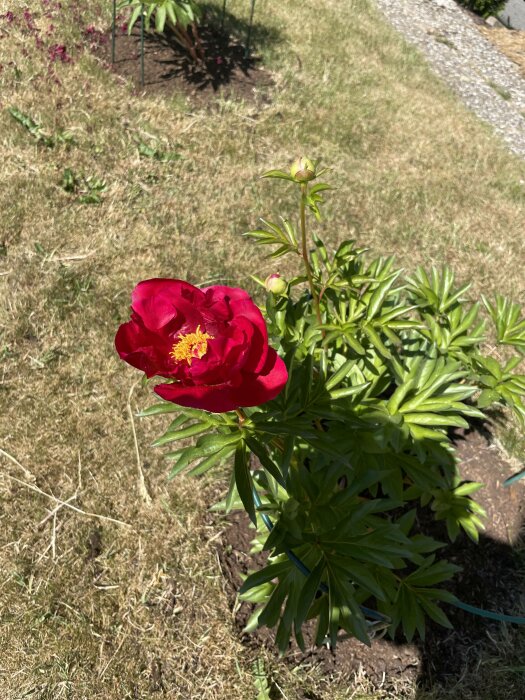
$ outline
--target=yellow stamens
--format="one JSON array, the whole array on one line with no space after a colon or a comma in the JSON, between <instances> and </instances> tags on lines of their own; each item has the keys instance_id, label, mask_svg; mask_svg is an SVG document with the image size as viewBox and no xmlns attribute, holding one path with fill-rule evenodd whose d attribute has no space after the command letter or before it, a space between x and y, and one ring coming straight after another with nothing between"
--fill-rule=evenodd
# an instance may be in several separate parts
<instances>
[{"instance_id":1,"label":"yellow stamens","mask_svg":"<svg viewBox=\"0 0 525 700\"><path fill-rule=\"evenodd\" d=\"M210 334L201 332L199 324L195 332L180 336L178 341L173 346L170 355L177 362L185 360L191 366L192 359L196 358L200 359L206 354L208 347L207 341L214 338Z\"/></svg>"}]
</instances>

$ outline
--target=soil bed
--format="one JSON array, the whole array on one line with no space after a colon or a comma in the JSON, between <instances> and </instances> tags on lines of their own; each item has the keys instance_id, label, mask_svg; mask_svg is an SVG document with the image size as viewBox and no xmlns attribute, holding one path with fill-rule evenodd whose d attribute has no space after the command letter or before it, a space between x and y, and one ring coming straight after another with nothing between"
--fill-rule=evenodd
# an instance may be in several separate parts
<instances>
[{"instance_id":1,"label":"soil bed","mask_svg":"<svg viewBox=\"0 0 525 700\"><path fill-rule=\"evenodd\" d=\"M117 29L115 49L115 64L111 60L111 36L94 50L116 74L132 81L139 92L162 94L168 96L178 93L186 95L197 105L206 105L217 93L226 98L233 98L256 104L269 102L268 92L274 83L269 72L259 66L260 59L252 53L245 57L245 47L222 29L202 24L199 31L206 61L196 64L187 53L175 40L168 29L164 35L145 32L144 65L144 87L141 84L140 49L140 30L136 25L130 35L121 29Z\"/></svg>"},{"instance_id":2,"label":"soil bed","mask_svg":"<svg viewBox=\"0 0 525 700\"><path fill-rule=\"evenodd\" d=\"M462 570L448 586L462 601L489 610L518 614L523 587L523 567L519 554L519 537L524 517L523 488L522 482L505 489L501 482L515 471L492 442L490 433L482 430L458 434L456 439L464 479L482 482L486 486L474 496L487 511L486 530L477 546L462 534L453 544L440 551L442 556L461 566ZM388 638L375 640L370 649L354 639L342 639L334 655L328 648L308 648L304 654L293 644L287 654L286 661L294 665L305 664L317 666L323 674L335 674L342 680L366 676L374 686L387 690L418 681L423 686L454 683L467 670L473 670L479 662L488 639L498 634L499 624L482 619L448 605L445 609L455 629L448 630L428 621L426 640L407 644L400 639L393 642ZM219 555L232 609L236 609L235 620L240 634L254 607L244 602L238 606L236 593L242 582L241 575L261 566L265 555L252 556L248 554L254 534L244 513L235 513L228 517L222 537ZM256 647L262 645L274 650L273 631L264 628L251 635L245 635L242 640L246 645ZM431 534L442 541L448 541L442 523L431 522ZM523 700L523 695L509 695L507 700ZM423 529L429 530L428 524L421 523Z\"/></svg>"}]
</instances>

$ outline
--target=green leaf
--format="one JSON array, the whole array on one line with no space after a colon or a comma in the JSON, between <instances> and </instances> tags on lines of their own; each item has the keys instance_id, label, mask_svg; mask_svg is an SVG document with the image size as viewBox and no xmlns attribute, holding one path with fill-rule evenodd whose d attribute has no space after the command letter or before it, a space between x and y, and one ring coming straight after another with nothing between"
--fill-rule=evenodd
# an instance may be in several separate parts
<instances>
[{"instance_id":1,"label":"green leaf","mask_svg":"<svg viewBox=\"0 0 525 700\"><path fill-rule=\"evenodd\" d=\"M286 585L286 579L282 579L275 588L270 598L259 617L259 624L271 627L275 626L280 618L282 605L288 593L289 586ZM285 571L281 574L276 575L279 577L285 575ZM289 567L290 565L287 561L286 565Z\"/></svg>"},{"instance_id":2,"label":"green leaf","mask_svg":"<svg viewBox=\"0 0 525 700\"><path fill-rule=\"evenodd\" d=\"M198 452L199 456L205 456L218 451L227 446L234 445L242 440L242 434L239 430L234 432L226 434L220 434L216 433L204 436L198 439L195 448Z\"/></svg>"},{"instance_id":3,"label":"green leaf","mask_svg":"<svg viewBox=\"0 0 525 700\"><path fill-rule=\"evenodd\" d=\"M409 424L409 429L412 436L415 440L419 441L430 440L434 441L441 442L446 440L446 435L442 432L425 427L422 427L412 423L413 424Z\"/></svg>"},{"instance_id":4,"label":"green leaf","mask_svg":"<svg viewBox=\"0 0 525 700\"><path fill-rule=\"evenodd\" d=\"M168 431L162 436L158 438L152 443L152 447L159 447L168 443L190 437L198 434L210 429L211 424L206 422L194 424L182 429L173 431Z\"/></svg>"},{"instance_id":5,"label":"green leaf","mask_svg":"<svg viewBox=\"0 0 525 700\"><path fill-rule=\"evenodd\" d=\"M366 351L360 343L351 332L344 332L344 338L347 343L353 351L362 356L366 355Z\"/></svg>"},{"instance_id":6,"label":"green leaf","mask_svg":"<svg viewBox=\"0 0 525 700\"><path fill-rule=\"evenodd\" d=\"M197 476L203 474L217 464L225 460L235 450L234 446L227 446L221 450L212 454L203 460L197 465L191 469L188 473L189 476Z\"/></svg>"},{"instance_id":7,"label":"green leaf","mask_svg":"<svg viewBox=\"0 0 525 700\"><path fill-rule=\"evenodd\" d=\"M256 587L280 577L287 573L290 569L290 562L288 560L280 562L273 563L266 566L248 577L241 586L239 590L239 594L243 594L255 587Z\"/></svg>"},{"instance_id":8,"label":"green leaf","mask_svg":"<svg viewBox=\"0 0 525 700\"><path fill-rule=\"evenodd\" d=\"M426 586L432 586L452 578L454 574L461 570L461 568L445 560L435 562L435 557L432 555L426 559L424 564L415 571L405 578L405 582L411 586L415 586L419 587Z\"/></svg>"},{"instance_id":9,"label":"green leaf","mask_svg":"<svg viewBox=\"0 0 525 700\"><path fill-rule=\"evenodd\" d=\"M168 479L172 479L176 476L182 471L192 462L199 458L199 454L195 447L189 447L181 451L175 464L168 475Z\"/></svg>"},{"instance_id":10,"label":"green leaf","mask_svg":"<svg viewBox=\"0 0 525 700\"><path fill-rule=\"evenodd\" d=\"M379 584L374 574L373 567L367 564L362 564L349 558L340 558L330 557L330 566L333 571L335 562L341 575L345 575L353 582L361 586L364 590L368 591L379 600L386 601L385 593Z\"/></svg>"},{"instance_id":11,"label":"green leaf","mask_svg":"<svg viewBox=\"0 0 525 700\"><path fill-rule=\"evenodd\" d=\"M311 196L312 195L313 195L323 191L332 190L334 189L331 185L323 183L317 183L312 186L311 187L309 191Z\"/></svg>"},{"instance_id":12,"label":"green leaf","mask_svg":"<svg viewBox=\"0 0 525 700\"><path fill-rule=\"evenodd\" d=\"M477 405L481 408L485 408L497 402L501 401L501 397L497 391L493 389L484 389L480 394L477 400Z\"/></svg>"},{"instance_id":13,"label":"green leaf","mask_svg":"<svg viewBox=\"0 0 525 700\"><path fill-rule=\"evenodd\" d=\"M368 304L366 319L370 320L374 318L380 309L384 302L393 285L401 273L401 269L391 275L384 281L380 285L373 293Z\"/></svg>"},{"instance_id":14,"label":"green leaf","mask_svg":"<svg viewBox=\"0 0 525 700\"><path fill-rule=\"evenodd\" d=\"M157 32L162 33L164 30L166 19L167 11L165 3L157 6L155 13L155 28Z\"/></svg>"},{"instance_id":15,"label":"green leaf","mask_svg":"<svg viewBox=\"0 0 525 700\"><path fill-rule=\"evenodd\" d=\"M170 0L168 0L165 4L167 15L168 20L173 26L174 28L177 24L177 19L173 4Z\"/></svg>"},{"instance_id":16,"label":"green leaf","mask_svg":"<svg viewBox=\"0 0 525 700\"><path fill-rule=\"evenodd\" d=\"M235 480L235 473L232 469L229 486L228 492L225 501L225 513L228 514L232 510L234 502L238 496Z\"/></svg>"},{"instance_id":17,"label":"green leaf","mask_svg":"<svg viewBox=\"0 0 525 700\"><path fill-rule=\"evenodd\" d=\"M308 577L305 582L300 594L296 613L295 624L296 629L300 629L307 618L308 613L318 591L322 576L326 566L324 556L319 561Z\"/></svg>"},{"instance_id":18,"label":"green leaf","mask_svg":"<svg viewBox=\"0 0 525 700\"><path fill-rule=\"evenodd\" d=\"M279 468L271 458L268 453L265 446L259 442L254 438L245 437L245 442L248 447L259 460L261 464L280 485L284 487L285 485L284 477Z\"/></svg>"},{"instance_id":19,"label":"green leaf","mask_svg":"<svg viewBox=\"0 0 525 700\"><path fill-rule=\"evenodd\" d=\"M369 325L363 327L364 331L369 338L372 343L377 350L384 358L389 359L391 358L391 353L387 347L384 344L378 332Z\"/></svg>"},{"instance_id":20,"label":"green leaf","mask_svg":"<svg viewBox=\"0 0 525 700\"><path fill-rule=\"evenodd\" d=\"M137 5L134 9L129 20L128 29L128 35L131 35L134 26L139 18L140 18L142 10L142 6L141 4L137 4Z\"/></svg>"},{"instance_id":21,"label":"green leaf","mask_svg":"<svg viewBox=\"0 0 525 700\"><path fill-rule=\"evenodd\" d=\"M290 181L295 182L295 179L289 174L283 171L277 170L270 170L262 175L261 178L273 178L282 179Z\"/></svg>"},{"instance_id":22,"label":"green leaf","mask_svg":"<svg viewBox=\"0 0 525 700\"><path fill-rule=\"evenodd\" d=\"M467 496L483 488L484 484L476 482L467 482L462 484L454 489L454 495L459 496Z\"/></svg>"},{"instance_id":23,"label":"green leaf","mask_svg":"<svg viewBox=\"0 0 525 700\"><path fill-rule=\"evenodd\" d=\"M441 303L439 310L443 312L447 311L454 304L463 299L461 299L464 295L471 287L473 283L467 283L461 287L451 296L447 298L446 303Z\"/></svg>"},{"instance_id":24,"label":"green leaf","mask_svg":"<svg viewBox=\"0 0 525 700\"><path fill-rule=\"evenodd\" d=\"M253 482L247 457L245 443L241 442L236 449L235 455L234 468L236 487L239 495L247 513L254 524L258 523L257 522L253 497Z\"/></svg>"},{"instance_id":25,"label":"green leaf","mask_svg":"<svg viewBox=\"0 0 525 700\"><path fill-rule=\"evenodd\" d=\"M424 413L402 413L405 422L423 426L444 426L459 427L467 429L469 426L468 422L463 418L459 416L455 416L431 413Z\"/></svg>"},{"instance_id":26,"label":"green leaf","mask_svg":"<svg viewBox=\"0 0 525 700\"><path fill-rule=\"evenodd\" d=\"M407 381L402 385L398 386L390 398L387 404L387 409L390 414L393 415L398 411L399 407L402 403L406 397L414 387L416 383L416 379L412 378Z\"/></svg>"},{"instance_id":27,"label":"green leaf","mask_svg":"<svg viewBox=\"0 0 525 700\"><path fill-rule=\"evenodd\" d=\"M437 623L446 628L453 629L453 626L445 613L439 608L437 604L432 601L420 596L418 601L421 606L429 616L429 617Z\"/></svg>"},{"instance_id":28,"label":"green leaf","mask_svg":"<svg viewBox=\"0 0 525 700\"><path fill-rule=\"evenodd\" d=\"M365 382L367 383L359 384L354 386L346 387L340 389L336 389L330 392L330 397L332 400L336 400L344 398L358 394L362 392L370 386L372 382Z\"/></svg>"},{"instance_id":29,"label":"green leaf","mask_svg":"<svg viewBox=\"0 0 525 700\"><path fill-rule=\"evenodd\" d=\"M355 365L356 359L349 359L341 365L341 366L327 381L325 387L329 392L337 387L347 376L351 369Z\"/></svg>"},{"instance_id":30,"label":"green leaf","mask_svg":"<svg viewBox=\"0 0 525 700\"><path fill-rule=\"evenodd\" d=\"M157 403L143 410L138 413L138 417L145 417L167 413L178 412L181 410L179 406L170 402L163 402L161 403Z\"/></svg>"}]
</instances>

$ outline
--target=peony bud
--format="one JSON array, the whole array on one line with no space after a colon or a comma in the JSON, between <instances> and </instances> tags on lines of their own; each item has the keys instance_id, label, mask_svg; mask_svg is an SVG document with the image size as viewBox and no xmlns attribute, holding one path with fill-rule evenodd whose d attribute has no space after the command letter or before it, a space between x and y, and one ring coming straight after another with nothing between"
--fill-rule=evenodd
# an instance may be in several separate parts
<instances>
[{"instance_id":1,"label":"peony bud","mask_svg":"<svg viewBox=\"0 0 525 700\"><path fill-rule=\"evenodd\" d=\"M268 292L270 292L277 296L282 296L286 292L288 284L285 279L281 278L280 274L275 273L268 276L265 281L265 286Z\"/></svg>"},{"instance_id":2,"label":"peony bud","mask_svg":"<svg viewBox=\"0 0 525 700\"><path fill-rule=\"evenodd\" d=\"M312 161L304 156L295 160L292 164L290 170L291 175L297 182L308 182L316 177L315 167Z\"/></svg>"}]
</instances>

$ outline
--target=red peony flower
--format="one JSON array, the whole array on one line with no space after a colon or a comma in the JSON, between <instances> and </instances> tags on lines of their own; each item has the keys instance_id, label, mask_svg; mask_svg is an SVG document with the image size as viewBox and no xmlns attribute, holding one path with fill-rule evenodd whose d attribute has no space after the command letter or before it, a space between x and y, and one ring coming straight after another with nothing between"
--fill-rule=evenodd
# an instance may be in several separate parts
<instances>
[{"instance_id":1,"label":"red peony flower","mask_svg":"<svg viewBox=\"0 0 525 700\"><path fill-rule=\"evenodd\" d=\"M155 386L155 392L164 399L181 405L216 412L230 411L238 407L259 405L276 397L287 382L287 370L283 361L268 344L267 329L261 313L245 290L223 286L216 286L200 289L184 281L172 279L150 279L138 284L132 294L132 312L130 321L120 326L115 339L115 346L120 357L129 364L145 372L148 377L159 376L172 379L172 383L163 383Z\"/></svg>"}]
</instances>

